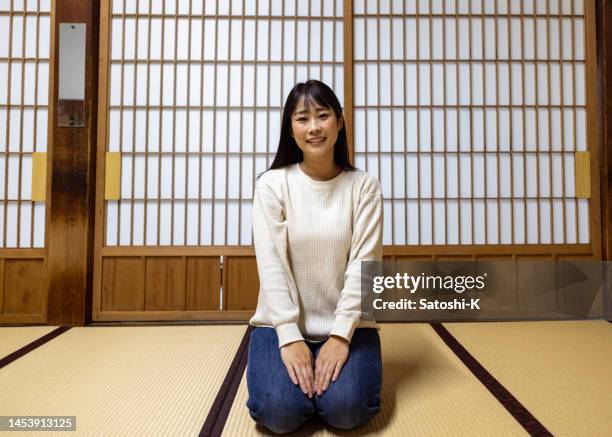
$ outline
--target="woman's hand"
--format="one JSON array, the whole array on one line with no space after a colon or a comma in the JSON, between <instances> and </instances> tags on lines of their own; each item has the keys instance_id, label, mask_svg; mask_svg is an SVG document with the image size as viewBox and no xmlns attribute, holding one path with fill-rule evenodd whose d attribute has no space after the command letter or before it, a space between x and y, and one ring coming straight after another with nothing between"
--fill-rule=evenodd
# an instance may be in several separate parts
<instances>
[{"instance_id":1,"label":"woman's hand","mask_svg":"<svg viewBox=\"0 0 612 437\"><path fill-rule=\"evenodd\" d=\"M282 360L286 368L293 383L297 385L299 383L302 392L312 398L314 392L313 377L313 359L311 351L304 341L297 341L282 346L280 350Z\"/></svg>"},{"instance_id":2,"label":"woman's hand","mask_svg":"<svg viewBox=\"0 0 612 437\"><path fill-rule=\"evenodd\" d=\"M329 338L321 348L318 355L315 366L315 376L314 385L316 393L320 396L329 386L331 379L334 383L339 376L342 368L349 356L349 344L347 340L341 337L331 336Z\"/></svg>"}]
</instances>

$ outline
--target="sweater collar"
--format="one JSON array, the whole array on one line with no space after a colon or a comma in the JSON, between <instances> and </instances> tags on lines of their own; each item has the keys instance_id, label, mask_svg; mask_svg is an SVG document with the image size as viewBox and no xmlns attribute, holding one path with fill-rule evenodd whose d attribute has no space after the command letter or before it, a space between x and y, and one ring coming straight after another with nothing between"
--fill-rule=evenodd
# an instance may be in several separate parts
<instances>
[{"instance_id":1,"label":"sweater collar","mask_svg":"<svg viewBox=\"0 0 612 437\"><path fill-rule=\"evenodd\" d=\"M317 188L330 188L336 185L341 178L343 177L346 172L344 170L332 179L324 181L314 180L303 171L298 163L296 163L293 170L296 172L303 181L312 187Z\"/></svg>"}]
</instances>

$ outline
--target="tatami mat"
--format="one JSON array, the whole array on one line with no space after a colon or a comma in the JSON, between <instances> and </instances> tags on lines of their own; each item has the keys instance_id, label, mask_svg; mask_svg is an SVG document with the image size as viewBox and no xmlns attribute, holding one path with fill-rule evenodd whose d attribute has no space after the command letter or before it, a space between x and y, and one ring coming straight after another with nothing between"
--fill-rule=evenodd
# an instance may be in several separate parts
<instances>
[{"instance_id":1,"label":"tatami mat","mask_svg":"<svg viewBox=\"0 0 612 437\"><path fill-rule=\"evenodd\" d=\"M452 435L457 436L518 436L527 434L521 426L471 373L442 341L428 324L383 324L380 331L383 357L382 411L367 425L350 432L340 432L324 426L319 419L311 420L295 435L337 435L432 436ZM226 437L268 435L262 427L256 427L245 405L248 395L244 375L223 433Z\"/></svg>"},{"instance_id":2,"label":"tatami mat","mask_svg":"<svg viewBox=\"0 0 612 437\"><path fill-rule=\"evenodd\" d=\"M74 328L0 370L0 410L2 415L65 415L76 416L77 436L197 436L228 370L245 331L246 326L220 326L105 327ZM66 432L41 432L42 436L66 436Z\"/></svg>"},{"instance_id":3,"label":"tatami mat","mask_svg":"<svg viewBox=\"0 0 612 437\"><path fill-rule=\"evenodd\" d=\"M0 327L0 359L10 354L27 345L37 339L55 330L58 327L52 326L25 326L23 327Z\"/></svg>"},{"instance_id":4,"label":"tatami mat","mask_svg":"<svg viewBox=\"0 0 612 437\"><path fill-rule=\"evenodd\" d=\"M444 325L459 342L546 427L556 436L597 436L612 435L612 324L599 320L590 321L505 322L501 323L457 323Z\"/></svg>"}]
</instances>

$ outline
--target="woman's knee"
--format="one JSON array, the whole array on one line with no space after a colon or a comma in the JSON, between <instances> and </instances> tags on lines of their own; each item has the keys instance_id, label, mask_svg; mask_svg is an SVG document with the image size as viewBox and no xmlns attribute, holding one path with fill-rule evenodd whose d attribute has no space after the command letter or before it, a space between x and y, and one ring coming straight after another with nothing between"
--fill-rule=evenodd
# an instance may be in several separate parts
<instances>
[{"instance_id":1,"label":"woman's knee","mask_svg":"<svg viewBox=\"0 0 612 437\"><path fill-rule=\"evenodd\" d=\"M308 419L315 413L315 408L313 402L305 397L302 399L295 397L276 396L266 396L264 400L257 401L250 397L247 404L251 417L258 423L276 433L280 434L284 434L292 432L296 430Z\"/></svg>"},{"instance_id":2,"label":"woman's knee","mask_svg":"<svg viewBox=\"0 0 612 437\"><path fill-rule=\"evenodd\" d=\"M342 393L335 393L330 396L325 393L321 396L317 396L315 400L318 413L325 422L332 427L344 430L349 430L366 423L378 413L380 409L380 398L378 394L369 400L353 391Z\"/></svg>"}]
</instances>

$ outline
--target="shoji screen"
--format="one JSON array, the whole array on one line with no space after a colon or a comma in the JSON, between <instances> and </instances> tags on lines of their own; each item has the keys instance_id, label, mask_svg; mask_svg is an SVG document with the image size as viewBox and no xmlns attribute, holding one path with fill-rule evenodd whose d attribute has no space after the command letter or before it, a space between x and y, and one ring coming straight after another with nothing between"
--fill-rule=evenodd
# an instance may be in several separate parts
<instances>
[{"instance_id":1,"label":"shoji screen","mask_svg":"<svg viewBox=\"0 0 612 437\"><path fill-rule=\"evenodd\" d=\"M186 245L209 246L251 245L251 205L255 176L267 168L275 153L280 132L281 110L288 92L296 82L318 77L332 86L343 101L343 33L341 0L331 1L148 1L113 0L111 4L107 152L120 154L120 191L118 199L106 201L104 246L167 246Z\"/></svg>"},{"instance_id":2,"label":"shoji screen","mask_svg":"<svg viewBox=\"0 0 612 437\"><path fill-rule=\"evenodd\" d=\"M46 171L49 63L50 39L50 0L1 0L0 5L0 197L0 248L44 248L45 220L44 186Z\"/></svg>"},{"instance_id":3,"label":"shoji screen","mask_svg":"<svg viewBox=\"0 0 612 437\"><path fill-rule=\"evenodd\" d=\"M354 4L355 164L380 177L385 197L385 245L569 244L590 243L588 199L577 198L574 177L575 157L586 150L585 23L583 0L553 0L529 1L511 0L433 0L399 1L355 0Z\"/></svg>"}]
</instances>

